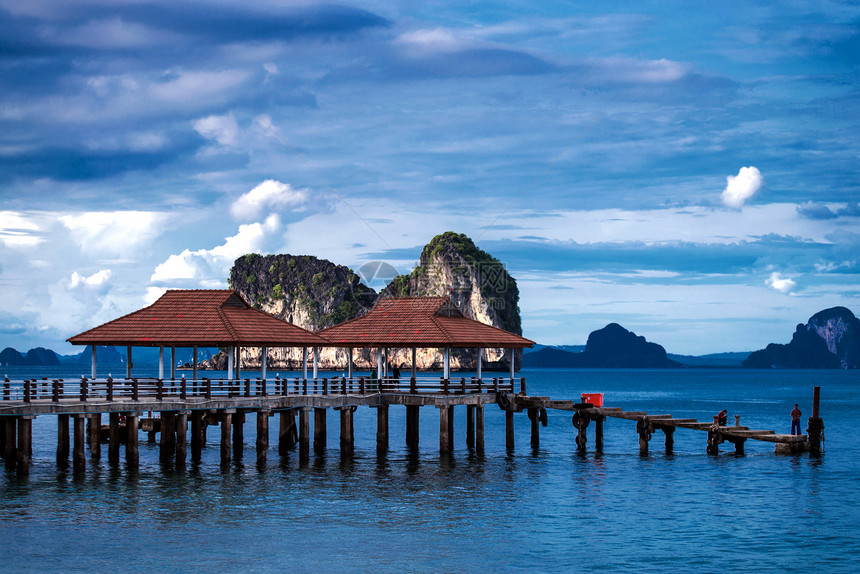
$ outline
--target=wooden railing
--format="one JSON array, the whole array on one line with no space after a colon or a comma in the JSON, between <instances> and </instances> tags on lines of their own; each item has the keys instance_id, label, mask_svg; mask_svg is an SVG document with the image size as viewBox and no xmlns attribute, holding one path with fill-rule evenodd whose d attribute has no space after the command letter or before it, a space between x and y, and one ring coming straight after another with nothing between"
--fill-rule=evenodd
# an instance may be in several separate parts
<instances>
[{"instance_id":1,"label":"wooden railing","mask_svg":"<svg viewBox=\"0 0 860 574\"><path fill-rule=\"evenodd\" d=\"M205 377L198 379L187 379L183 376L178 379L139 378L121 379L89 379L85 377L78 379L47 378L10 381L5 377L0 394L1 401L53 401L128 400L178 398L183 400L192 397L255 397L297 395L362 395L382 393L423 394L462 394L505 391L526 393L525 378L498 378L479 379L475 377L451 379L424 377L406 379L357 377L352 378L340 377L308 379L276 377L272 379L251 378L237 379L214 379Z\"/></svg>"}]
</instances>

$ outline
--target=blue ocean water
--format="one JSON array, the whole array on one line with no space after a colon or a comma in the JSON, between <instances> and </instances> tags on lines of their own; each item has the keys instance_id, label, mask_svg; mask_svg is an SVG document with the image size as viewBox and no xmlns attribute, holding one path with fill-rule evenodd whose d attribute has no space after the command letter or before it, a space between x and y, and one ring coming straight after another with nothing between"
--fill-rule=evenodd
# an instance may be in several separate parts
<instances>
[{"instance_id":1,"label":"blue ocean water","mask_svg":"<svg viewBox=\"0 0 860 574\"><path fill-rule=\"evenodd\" d=\"M608 419L603 454L594 453L592 424L587 454L577 455L569 412L551 411L537 450L529 445L529 421L524 413L516 415L516 449L505 451L503 413L492 406L485 409L486 451L481 456L465 448L465 409L455 409L455 452L441 457L438 450L438 411L422 408L419 450L411 453L405 446L405 408L390 408L390 451L377 457L375 410L361 407L355 414L355 455L340 456L337 413L328 413L328 450L301 463L297 451L284 458L277 456L276 423L272 422L268 465L256 467L254 417L247 417L244 456L227 471L220 470L217 428L211 433L201 463L178 472L159 465L157 446L141 442L139 471L110 467L105 450L99 462L89 461L82 476L56 468L56 417L44 416L34 421L34 459L30 477L0 476L0 529L6 553L0 567L4 571L171 572L208 570L362 572L555 572L575 569L590 572L778 572L816 569L823 572L856 572L860 540L860 448L855 440L860 406L860 371L759 371L736 369L676 370L524 370L530 395L572 399L584 392L604 392L605 405L705 420L724 407L745 426L788 433L793 403L800 403L804 425L811 412L813 385L821 386L821 413L825 426L824 454L775 455L771 444L747 440L746 454L737 457L728 443L716 457L705 454L706 433L678 429L673 454L665 454L662 433L655 432L648 456L640 456L634 422Z\"/></svg>"}]
</instances>

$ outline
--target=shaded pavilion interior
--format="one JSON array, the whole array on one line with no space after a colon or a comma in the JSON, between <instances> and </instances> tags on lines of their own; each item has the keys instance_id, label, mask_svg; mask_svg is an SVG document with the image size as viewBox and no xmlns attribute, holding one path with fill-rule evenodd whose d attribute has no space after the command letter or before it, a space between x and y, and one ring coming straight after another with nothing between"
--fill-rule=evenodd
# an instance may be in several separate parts
<instances>
[{"instance_id":1,"label":"shaded pavilion interior","mask_svg":"<svg viewBox=\"0 0 860 574\"><path fill-rule=\"evenodd\" d=\"M228 347L228 378L233 378L235 362L238 377L238 348L243 347L262 347L262 377L266 378L266 357L269 347L302 347L307 358L307 347L327 346L328 342L317 335L252 307L234 290L169 290L151 305L69 338L71 344L92 346L92 377L96 378L97 358L95 349L99 346L126 346L127 352L126 377L131 378L132 358L132 347L159 347L159 378L164 378L164 347L170 347L174 356L176 347L193 348L193 378L197 379L197 347ZM171 378L175 377L176 361L171 356Z\"/></svg>"},{"instance_id":2,"label":"shaded pavilion interior","mask_svg":"<svg viewBox=\"0 0 860 574\"><path fill-rule=\"evenodd\" d=\"M482 377L481 349L502 348L511 350L510 377L514 379L514 350L531 347L536 343L528 339L466 317L453 303L449 297L438 297L397 297L383 298L364 316L322 330L317 333L329 341L328 345L349 348L349 376L352 377L352 356L354 348L378 348L377 370L382 375L387 367L385 357L385 349L394 348L412 349L412 378L416 376L416 348L443 348L443 379L450 379L450 348L478 348L477 377Z\"/></svg>"}]
</instances>

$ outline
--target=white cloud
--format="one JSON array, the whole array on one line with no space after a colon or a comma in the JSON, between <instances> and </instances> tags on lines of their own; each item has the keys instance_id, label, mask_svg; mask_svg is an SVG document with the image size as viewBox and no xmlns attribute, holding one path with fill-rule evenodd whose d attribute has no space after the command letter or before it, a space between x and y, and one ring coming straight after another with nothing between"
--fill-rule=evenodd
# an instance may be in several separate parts
<instances>
[{"instance_id":1,"label":"white cloud","mask_svg":"<svg viewBox=\"0 0 860 574\"><path fill-rule=\"evenodd\" d=\"M89 212L72 215L65 215L58 218L71 233L73 240L78 243L84 252L109 252L119 254L129 253L148 243L161 233L164 223L168 221L170 216L156 212L134 211L117 211L115 212Z\"/></svg>"},{"instance_id":2,"label":"white cloud","mask_svg":"<svg viewBox=\"0 0 860 574\"><path fill-rule=\"evenodd\" d=\"M212 281L223 281L227 276L230 267L236 258L246 254L263 251L268 242L282 226L278 214L271 214L265 221L240 225L236 235L226 238L225 243L208 250L204 249L193 251L186 249L180 253L172 255L156 267L150 278L152 282L166 282L186 280L197 280L199 285L210 285Z\"/></svg>"},{"instance_id":3,"label":"white cloud","mask_svg":"<svg viewBox=\"0 0 860 574\"><path fill-rule=\"evenodd\" d=\"M760 172L756 167L741 167L737 176L728 176L726 187L720 196L725 205L734 209L740 209L748 199L754 195L761 187L763 183L763 178Z\"/></svg>"},{"instance_id":4,"label":"white cloud","mask_svg":"<svg viewBox=\"0 0 860 574\"><path fill-rule=\"evenodd\" d=\"M0 241L5 247L14 249L29 248L35 247L44 241L37 233L41 230L38 225L30 219L20 213L9 211L0 211Z\"/></svg>"},{"instance_id":5,"label":"white cloud","mask_svg":"<svg viewBox=\"0 0 860 574\"><path fill-rule=\"evenodd\" d=\"M651 84L658 83L674 82L684 77L687 72L687 67L680 63L665 59L653 60L640 60L629 58L605 58L593 62L595 78L610 81Z\"/></svg>"},{"instance_id":6,"label":"white cloud","mask_svg":"<svg viewBox=\"0 0 860 574\"><path fill-rule=\"evenodd\" d=\"M244 194L231 205L230 211L234 218L241 220L251 220L259 218L267 211L275 211L292 207L299 207L307 201L308 197L306 190L296 190L289 185L273 180L265 180L250 191Z\"/></svg>"},{"instance_id":7,"label":"white cloud","mask_svg":"<svg viewBox=\"0 0 860 574\"><path fill-rule=\"evenodd\" d=\"M221 116L211 116L197 120L194 125L194 129L204 137L208 139L213 139L223 146L232 146L238 141L239 130L237 122L232 114L228 114Z\"/></svg>"},{"instance_id":8,"label":"white cloud","mask_svg":"<svg viewBox=\"0 0 860 574\"><path fill-rule=\"evenodd\" d=\"M766 281L766 285L782 293L790 293L796 286L796 282L789 278L783 278L779 272L773 272Z\"/></svg>"},{"instance_id":9,"label":"white cloud","mask_svg":"<svg viewBox=\"0 0 860 574\"><path fill-rule=\"evenodd\" d=\"M97 289L106 286L112 275L111 269L103 269L87 277L81 274L76 271L72 273L69 283L69 289L88 288Z\"/></svg>"},{"instance_id":10,"label":"white cloud","mask_svg":"<svg viewBox=\"0 0 860 574\"><path fill-rule=\"evenodd\" d=\"M412 31L402 34L396 39L396 43L400 44L404 46L417 48L423 51L434 52L453 52L461 50L465 47L462 41L455 36L452 31L442 28L437 28L433 29L425 29Z\"/></svg>"},{"instance_id":11,"label":"white cloud","mask_svg":"<svg viewBox=\"0 0 860 574\"><path fill-rule=\"evenodd\" d=\"M160 83L151 85L149 89L152 96L163 101L176 102L194 102L215 96L222 95L224 91L238 86L248 79L250 72L239 70L227 70L219 72L179 72L170 76L168 80Z\"/></svg>"}]
</instances>

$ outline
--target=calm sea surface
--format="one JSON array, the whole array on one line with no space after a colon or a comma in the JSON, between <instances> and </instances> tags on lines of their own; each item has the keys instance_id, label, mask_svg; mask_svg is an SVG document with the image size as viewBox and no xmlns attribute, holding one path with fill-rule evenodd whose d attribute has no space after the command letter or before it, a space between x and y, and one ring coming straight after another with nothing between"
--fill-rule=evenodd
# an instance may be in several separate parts
<instances>
[{"instance_id":1,"label":"calm sea surface","mask_svg":"<svg viewBox=\"0 0 860 574\"><path fill-rule=\"evenodd\" d=\"M531 449L526 413L516 414L516 449L509 454L504 447L504 414L491 405L485 410L486 452L481 457L465 447L465 408L455 409L455 452L442 458L438 451L438 411L422 408L419 452L411 453L405 446L405 408L390 408L390 452L378 457L375 449L376 411L360 407L355 414L356 451L352 457L340 456L337 412L328 413L328 451L301 464L296 451L283 459L277 455L277 423L272 423L268 466L256 467L254 417L245 424L245 453L228 472L220 470L217 428L210 432L202 463L179 473L159 466L157 445L140 444L141 469L131 472L108 465L106 447L99 462L88 461L84 476L59 470L55 463L56 417L44 416L34 421L34 459L30 477L21 480L7 473L0 477L0 523L4 552L0 571L175 572L184 571L463 572L549 572L570 571L707 572L860 572L860 371L636 370L524 370L530 395L577 399L582 392L604 392L606 406L708 420L723 407L751 428L789 431L791 407L799 402L805 428L815 384L821 386L821 413L825 426L825 451L820 457L775 455L771 444L747 440L745 456L736 456L728 443L718 456L705 455L706 432L678 429L673 455L665 455L662 432L655 432L648 456L640 456L634 422L607 419L603 455L593 452L594 426L588 428L589 452L577 455L569 412L550 411L539 449ZM9 377L42 376L40 372L11 372Z\"/></svg>"}]
</instances>

